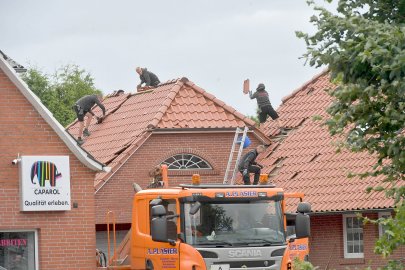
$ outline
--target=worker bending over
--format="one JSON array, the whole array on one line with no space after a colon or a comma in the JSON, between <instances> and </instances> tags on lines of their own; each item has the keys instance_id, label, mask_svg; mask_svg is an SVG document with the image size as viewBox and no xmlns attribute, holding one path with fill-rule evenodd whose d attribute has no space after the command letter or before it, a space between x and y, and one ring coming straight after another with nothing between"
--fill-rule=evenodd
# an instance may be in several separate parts
<instances>
[{"instance_id":1,"label":"worker bending over","mask_svg":"<svg viewBox=\"0 0 405 270\"><path fill-rule=\"evenodd\" d=\"M275 120L280 131L281 132L283 131L278 120L279 116L275 110L273 108L269 100L269 96L267 91L265 89L265 85L262 83L260 83L257 88L255 93L252 94L252 91L249 91L249 95L251 99L256 99L260 111L259 116L260 125L261 124L265 122L266 122L267 116L269 116L274 120Z\"/></svg>"},{"instance_id":2,"label":"worker bending over","mask_svg":"<svg viewBox=\"0 0 405 270\"><path fill-rule=\"evenodd\" d=\"M148 86L152 87L156 87L160 82L157 76L153 73L147 70L147 68L142 68L138 67L137 66L136 71L139 75L141 81L140 84L137 85L137 89L141 88L143 83L144 83L146 88Z\"/></svg>"},{"instance_id":3,"label":"worker bending over","mask_svg":"<svg viewBox=\"0 0 405 270\"><path fill-rule=\"evenodd\" d=\"M265 150L265 146L263 145L259 145L254 149L245 154L238 165L238 169L241 173L243 176L243 180L245 185L250 185L250 173L254 173L254 180L253 185L257 185L259 180L261 169L264 167L255 161L258 155L264 151Z\"/></svg>"},{"instance_id":4,"label":"worker bending over","mask_svg":"<svg viewBox=\"0 0 405 270\"><path fill-rule=\"evenodd\" d=\"M93 116L95 116L91 109L96 103L100 107L103 112L103 118L105 115L105 106L101 103L102 99L102 95L86 95L78 100L73 107L77 115L77 118L79 122L79 135L77 141L79 145L83 144L84 140L83 141L82 136L90 136L90 132L87 130L90 124ZM99 123L104 119L101 117L97 117L97 122ZM87 116L86 125L84 129L84 116Z\"/></svg>"}]
</instances>

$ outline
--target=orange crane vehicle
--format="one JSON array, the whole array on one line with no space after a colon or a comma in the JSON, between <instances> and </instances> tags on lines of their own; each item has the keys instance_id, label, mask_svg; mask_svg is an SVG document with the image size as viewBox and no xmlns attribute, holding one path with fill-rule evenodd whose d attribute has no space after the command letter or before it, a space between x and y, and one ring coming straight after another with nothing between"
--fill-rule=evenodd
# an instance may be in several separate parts
<instances>
[{"instance_id":1,"label":"orange crane vehicle","mask_svg":"<svg viewBox=\"0 0 405 270\"><path fill-rule=\"evenodd\" d=\"M142 190L136 193L133 200L132 221L127 256L119 262L116 251L109 261L109 266L100 269L108 269L133 270L137 269L158 270L164 269L181 270L202 270L269 269L289 270L293 268L292 262L296 257L302 260L308 260L310 227L309 214L311 208L309 203L303 202L303 193L285 193L283 189L267 183L267 175L261 175L261 185L246 185L200 184L200 175L194 175L191 184L185 184L172 188L168 187L167 177L163 177L164 187ZM287 199L299 200L296 213L287 213Z\"/></svg>"}]
</instances>

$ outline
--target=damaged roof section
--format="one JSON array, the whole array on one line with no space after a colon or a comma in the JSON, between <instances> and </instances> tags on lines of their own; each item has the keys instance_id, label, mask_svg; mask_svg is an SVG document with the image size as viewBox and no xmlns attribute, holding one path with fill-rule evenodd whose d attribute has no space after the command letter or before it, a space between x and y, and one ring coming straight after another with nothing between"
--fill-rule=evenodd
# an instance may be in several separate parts
<instances>
[{"instance_id":1,"label":"damaged roof section","mask_svg":"<svg viewBox=\"0 0 405 270\"><path fill-rule=\"evenodd\" d=\"M153 132L178 130L231 129L248 126L253 130L256 136L264 142L270 142L262 132L254 128L255 122L240 113L193 83L186 78L166 82L151 90L144 90L134 94L129 93L119 90L105 97L103 103L106 108L106 116L102 124L97 124L94 118L89 128L91 136L86 139L82 147L98 159L112 168L111 172L97 174L95 182L95 187L97 191L109 178L148 138ZM79 127L78 122L74 122L66 130L77 139ZM102 115L100 108L96 107L93 111L97 115Z\"/></svg>"},{"instance_id":2,"label":"damaged roof section","mask_svg":"<svg viewBox=\"0 0 405 270\"><path fill-rule=\"evenodd\" d=\"M23 66L15 61L11 58L6 55L5 53L0 50L0 57L1 57L8 62L9 65L14 69L16 73L23 73L27 71L27 69Z\"/></svg>"},{"instance_id":3,"label":"damaged roof section","mask_svg":"<svg viewBox=\"0 0 405 270\"><path fill-rule=\"evenodd\" d=\"M30 90L28 86L20 77L17 73L26 72L25 68L0 51L0 68L17 88L31 104L39 114L49 125L77 158L85 165L89 168L95 171L108 171L111 169L96 159L77 145L76 141L69 136L61 125L54 117L52 113L44 106L39 98Z\"/></svg>"},{"instance_id":4,"label":"damaged roof section","mask_svg":"<svg viewBox=\"0 0 405 270\"><path fill-rule=\"evenodd\" d=\"M321 126L322 121L314 121L313 116L319 115L327 118L326 108L331 104L332 100L326 90L335 89L336 85L331 84L328 74L325 70L284 99L278 110L282 126L286 127L289 133L285 136L275 136L277 132L277 127L272 119L266 122L263 130L266 135L274 137L275 142L263 153L258 158L258 162L264 165L263 173L270 173L270 181L283 188L288 192L304 192L307 201L311 202L313 211L318 212L348 211L370 209L381 209L393 207L393 201L385 198L384 194L375 192L368 194L365 191L368 186L375 186L381 183L381 177L361 179L347 177L350 172L365 172L371 169L376 160L366 152L356 153L345 151L337 154L335 143L338 139L330 135L326 127Z\"/></svg>"}]
</instances>

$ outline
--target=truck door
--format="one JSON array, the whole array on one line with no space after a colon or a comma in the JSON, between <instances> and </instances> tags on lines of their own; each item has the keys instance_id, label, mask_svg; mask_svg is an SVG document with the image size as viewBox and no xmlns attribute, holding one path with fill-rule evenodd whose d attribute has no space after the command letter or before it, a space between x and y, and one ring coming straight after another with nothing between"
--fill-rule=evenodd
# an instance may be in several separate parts
<instances>
[{"instance_id":1,"label":"truck door","mask_svg":"<svg viewBox=\"0 0 405 270\"><path fill-rule=\"evenodd\" d=\"M150 236L146 238L145 245L145 268L149 270L167 269L178 270L179 268L179 246L180 242L177 237L178 233L178 218L168 218L167 223L167 229L168 239L174 240L174 243L159 242L153 241L151 234L150 222L152 219L151 209L152 207L149 203L149 234ZM166 209L168 216L172 216L178 214L178 207L175 199L162 199L162 204Z\"/></svg>"}]
</instances>

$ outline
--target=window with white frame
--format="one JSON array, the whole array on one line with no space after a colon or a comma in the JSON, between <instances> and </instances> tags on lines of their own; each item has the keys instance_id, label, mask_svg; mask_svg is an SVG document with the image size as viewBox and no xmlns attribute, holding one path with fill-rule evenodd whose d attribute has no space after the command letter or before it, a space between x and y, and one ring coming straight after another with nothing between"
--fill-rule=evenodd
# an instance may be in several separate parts
<instances>
[{"instance_id":1,"label":"window with white frame","mask_svg":"<svg viewBox=\"0 0 405 270\"><path fill-rule=\"evenodd\" d=\"M387 218L391 217L391 213L389 212L379 212L378 214L378 218ZM381 224L377 225L379 226L379 237L383 236L385 234L386 226L385 226Z\"/></svg>"},{"instance_id":2,"label":"window with white frame","mask_svg":"<svg viewBox=\"0 0 405 270\"><path fill-rule=\"evenodd\" d=\"M34 270L38 269L38 255L37 251L38 249L37 236L37 232L34 230L15 230L11 231L0 231L0 269L5 269Z\"/></svg>"},{"instance_id":3,"label":"window with white frame","mask_svg":"<svg viewBox=\"0 0 405 270\"><path fill-rule=\"evenodd\" d=\"M191 154L185 153L181 153L183 154L178 154L174 155L162 162L162 164L166 164L170 170L187 170L212 169L211 165L205 160L198 156Z\"/></svg>"},{"instance_id":4,"label":"window with white frame","mask_svg":"<svg viewBox=\"0 0 405 270\"><path fill-rule=\"evenodd\" d=\"M364 258L364 254L363 231L363 224L362 220L355 215L343 215L343 219L344 247L344 258Z\"/></svg>"}]
</instances>

